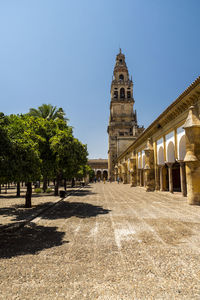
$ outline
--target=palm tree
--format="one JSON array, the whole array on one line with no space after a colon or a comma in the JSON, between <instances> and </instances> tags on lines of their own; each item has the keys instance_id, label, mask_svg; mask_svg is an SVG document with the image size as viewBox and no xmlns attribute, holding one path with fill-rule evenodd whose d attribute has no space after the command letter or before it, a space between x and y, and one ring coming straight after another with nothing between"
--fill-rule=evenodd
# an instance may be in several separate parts
<instances>
[{"instance_id":1,"label":"palm tree","mask_svg":"<svg viewBox=\"0 0 200 300\"><path fill-rule=\"evenodd\" d=\"M37 108L39 109L31 108L30 109L28 114L32 116L39 117L41 117L48 120L54 120L58 118L59 119L68 120L65 117L65 113L62 108L58 108L55 106L50 105L52 104L42 104L42 105Z\"/></svg>"}]
</instances>

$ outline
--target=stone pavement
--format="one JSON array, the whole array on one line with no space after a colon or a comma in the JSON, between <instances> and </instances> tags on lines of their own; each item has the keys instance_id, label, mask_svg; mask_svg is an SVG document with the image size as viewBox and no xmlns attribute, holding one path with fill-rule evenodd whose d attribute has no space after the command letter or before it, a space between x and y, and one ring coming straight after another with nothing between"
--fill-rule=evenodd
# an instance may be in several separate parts
<instances>
[{"instance_id":1,"label":"stone pavement","mask_svg":"<svg viewBox=\"0 0 200 300\"><path fill-rule=\"evenodd\" d=\"M6 234L0 237L0 299L89 299L108 300L155 299L200 299L200 206L189 206L181 196L158 192L148 193L142 188L131 188L127 185L112 183L97 183L89 186L59 203L34 220L28 225L14 233Z\"/></svg>"},{"instance_id":2,"label":"stone pavement","mask_svg":"<svg viewBox=\"0 0 200 300\"><path fill-rule=\"evenodd\" d=\"M49 193L36 194L33 189L32 200L32 207L27 209L25 206L25 198L26 188L21 187L21 196L16 198L16 188L12 186L5 195L5 193L0 193L0 234L5 231L14 230L24 225L28 221L32 219L56 203L60 200L60 196L53 196L53 192ZM81 188L80 185L72 188L67 188L66 194L69 195L73 193Z\"/></svg>"}]
</instances>

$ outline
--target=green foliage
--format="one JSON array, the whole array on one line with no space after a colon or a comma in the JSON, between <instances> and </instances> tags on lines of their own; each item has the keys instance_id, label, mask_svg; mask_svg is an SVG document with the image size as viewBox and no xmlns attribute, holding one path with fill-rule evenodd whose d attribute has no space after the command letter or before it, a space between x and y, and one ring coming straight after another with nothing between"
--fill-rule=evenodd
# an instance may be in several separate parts
<instances>
[{"instance_id":1,"label":"green foliage","mask_svg":"<svg viewBox=\"0 0 200 300\"><path fill-rule=\"evenodd\" d=\"M42 105L37 108L39 109L31 108L30 109L28 114L31 116L43 118L49 120L61 119L64 120L65 118L65 114L62 108L58 108L55 106L50 105L52 104L42 104Z\"/></svg>"},{"instance_id":2,"label":"green foliage","mask_svg":"<svg viewBox=\"0 0 200 300\"><path fill-rule=\"evenodd\" d=\"M20 181L26 181L24 182L32 181L40 177L40 161L38 145L38 138L30 127L30 123L27 119L20 116L11 115L11 116L7 118L6 124L1 128L4 132L4 141L0 140L0 149L4 150L3 151L0 161L0 178L1 182ZM7 150L3 149L6 143Z\"/></svg>"},{"instance_id":3,"label":"green foliage","mask_svg":"<svg viewBox=\"0 0 200 300\"><path fill-rule=\"evenodd\" d=\"M95 177L95 173L93 169L89 166L87 165L88 168L87 173L88 175L89 173L89 180L91 180Z\"/></svg>"},{"instance_id":4,"label":"green foliage","mask_svg":"<svg viewBox=\"0 0 200 300\"><path fill-rule=\"evenodd\" d=\"M39 194L42 193L42 189L40 188L36 188L34 189L35 193Z\"/></svg>"},{"instance_id":5,"label":"green foliage","mask_svg":"<svg viewBox=\"0 0 200 300\"><path fill-rule=\"evenodd\" d=\"M0 112L0 183L13 182L31 182L39 180L42 178L46 188L47 180L58 178L62 179L71 179L75 177L83 178L88 173L87 158L87 146L82 144L78 139L74 138L73 134L72 127L68 126L65 118L64 120L64 113L61 108L57 109L49 104L45 104L38 108L38 110L30 109L29 114L23 115L15 115L5 116Z\"/></svg>"},{"instance_id":6,"label":"green foliage","mask_svg":"<svg viewBox=\"0 0 200 300\"><path fill-rule=\"evenodd\" d=\"M51 148L53 151L56 157L56 167L57 173L61 173L64 178L72 179L71 178L78 176L81 167L83 167L87 162L87 156L88 154L87 150L87 146L82 144L82 143L73 137L71 128L65 128L65 130L59 130L57 134L51 139Z\"/></svg>"},{"instance_id":7,"label":"green foliage","mask_svg":"<svg viewBox=\"0 0 200 300\"><path fill-rule=\"evenodd\" d=\"M46 191L46 193L50 193L54 191L50 188L47 188Z\"/></svg>"}]
</instances>

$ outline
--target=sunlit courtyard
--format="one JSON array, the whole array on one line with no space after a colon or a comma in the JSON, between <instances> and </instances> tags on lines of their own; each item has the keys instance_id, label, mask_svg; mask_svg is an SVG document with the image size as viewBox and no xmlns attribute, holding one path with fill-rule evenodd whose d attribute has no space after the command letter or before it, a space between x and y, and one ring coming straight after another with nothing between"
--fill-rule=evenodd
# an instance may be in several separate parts
<instances>
[{"instance_id":1,"label":"sunlit courtyard","mask_svg":"<svg viewBox=\"0 0 200 300\"><path fill-rule=\"evenodd\" d=\"M129 299L200 299L200 267L199 263L200 247L200 206L189 206L179 193L173 195L163 192L145 192L144 188L131 188L127 185L106 182L105 184L101 182L86 187L76 191L70 196L59 202L19 230L13 232L1 234L0 261L1 276L0 285L0 299Z\"/></svg>"}]
</instances>

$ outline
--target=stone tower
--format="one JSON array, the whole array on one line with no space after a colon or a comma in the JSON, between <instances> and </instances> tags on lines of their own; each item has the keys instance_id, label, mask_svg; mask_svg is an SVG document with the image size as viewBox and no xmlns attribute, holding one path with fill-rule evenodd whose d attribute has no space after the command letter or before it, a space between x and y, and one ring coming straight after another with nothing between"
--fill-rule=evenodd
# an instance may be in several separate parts
<instances>
[{"instance_id":1,"label":"stone tower","mask_svg":"<svg viewBox=\"0 0 200 300\"><path fill-rule=\"evenodd\" d=\"M125 60L125 55L121 53L121 48L119 53L116 57L116 61L113 74L113 79L111 85L111 95L110 112L109 125L107 130L109 137L108 164L108 174L109 178L114 179L114 170L116 158L131 144L144 129L145 128L137 126L137 120L136 111L133 110L134 101L133 94L133 84L132 79L129 78L128 68L127 68Z\"/></svg>"}]
</instances>

